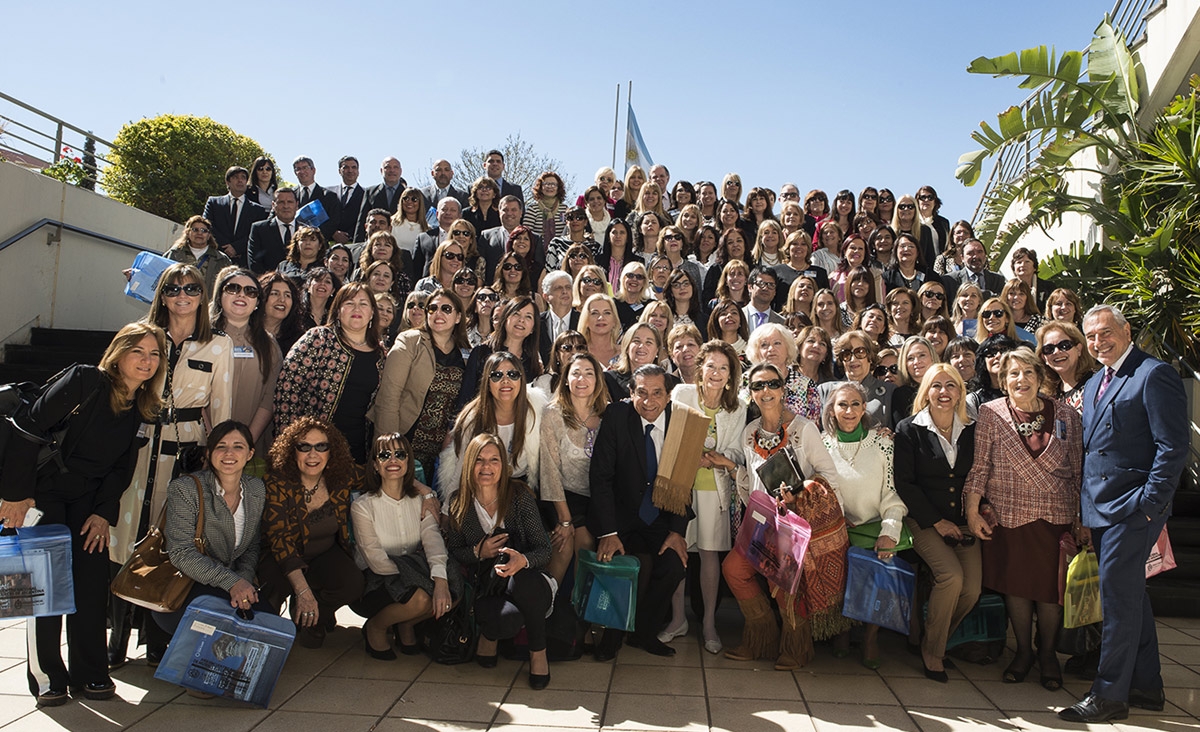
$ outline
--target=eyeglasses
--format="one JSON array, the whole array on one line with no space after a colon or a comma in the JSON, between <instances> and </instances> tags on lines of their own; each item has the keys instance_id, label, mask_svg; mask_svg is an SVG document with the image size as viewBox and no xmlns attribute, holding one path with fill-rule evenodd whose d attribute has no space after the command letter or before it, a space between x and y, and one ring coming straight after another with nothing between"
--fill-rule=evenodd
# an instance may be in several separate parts
<instances>
[{"instance_id":1,"label":"eyeglasses","mask_svg":"<svg viewBox=\"0 0 1200 732\"><path fill-rule=\"evenodd\" d=\"M558 350L565 353L572 352L588 352L588 345L585 343L578 343L574 344L568 343L563 343L558 346Z\"/></svg>"},{"instance_id":2,"label":"eyeglasses","mask_svg":"<svg viewBox=\"0 0 1200 732\"><path fill-rule=\"evenodd\" d=\"M180 296L181 292L190 297L196 297L203 294L203 286L196 283L190 283L182 286L174 283L162 286L162 296L172 298Z\"/></svg>"},{"instance_id":3,"label":"eyeglasses","mask_svg":"<svg viewBox=\"0 0 1200 732\"><path fill-rule=\"evenodd\" d=\"M945 294L941 292L933 291L927 291L922 293L922 297L930 298L935 299L939 301L945 301Z\"/></svg>"},{"instance_id":4,"label":"eyeglasses","mask_svg":"<svg viewBox=\"0 0 1200 732\"><path fill-rule=\"evenodd\" d=\"M444 251L442 255L444 259L451 260L464 261L465 255L461 253L456 253L448 251Z\"/></svg>"},{"instance_id":5,"label":"eyeglasses","mask_svg":"<svg viewBox=\"0 0 1200 732\"><path fill-rule=\"evenodd\" d=\"M1005 311L1001 309L996 309L994 310L990 310L982 311L980 314L981 319L1001 318L1006 315Z\"/></svg>"},{"instance_id":6,"label":"eyeglasses","mask_svg":"<svg viewBox=\"0 0 1200 732\"><path fill-rule=\"evenodd\" d=\"M568 259L573 260L587 260L588 256L586 252L580 251L576 251L568 254Z\"/></svg>"},{"instance_id":7,"label":"eyeglasses","mask_svg":"<svg viewBox=\"0 0 1200 732\"><path fill-rule=\"evenodd\" d=\"M639 273L627 273L624 277L630 280L643 281L647 278L645 276Z\"/></svg>"},{"instance_id":8,"label":"eyeglasses","mask_svg":"<svg viewBox=\"0 0 1200 732\"><path fill-rule=\"evenodd\" d=\"M476 298L477 302L499 302L499 295L495 293L477 293Z\"/></svg>"},{"instance_id":9,"label":"eyeglasses","mask_svg":"<svg viewBox=\"0 0 1200 732\"><path fill-rule=\"evenodd\" d=\"M666 234L662 236L664 241L682 241L683 239L682 235L676 234Z\"/></svg>"},{"instance_id":10,"label":"eyeglasses","mask_svg":"<svg viewBox=\"0 0 1200 732\"><path fill-rule=\"evenodd\" d=\"M522 271L524 266L519 263L515 262L510 262L502 265L502 271Z\"/></svg>"},{"instance_id":11,"label":"eyeglasses","mask_svg":"<svg viewBox=\"0 0 1200 732\"><path fill-rule=\"evenodd\" d=\"M850 349L845 349L838 352L837 359L842 362L848 361L854 358L867 358L869 354L868 348L861 346Z\"/></svg>"},{"instance_id":12,"label":"eyeglasses","mask_svg":"<svg viewBox=\"0 0 1200 732\"><path fill-rule=\"evenodd\" d=\"M188 230L193 233L203 234L207 234L211 231L207 228L193 227Z\"/></svg>"},{"instance_id":13,"label":"eyeglasses","mask_svg":"<svg viewBox=\"0 0 1200 732\"><path fill-rule=\"evenodd\" d=\"M915 209L915 204L909 203L901 203L896 207L900 210L911 210Z\"/></svg>"},{"instance_id":14,"label":"eyeglasses","mask_svg":"<svg viewBox=\"0 0 1200 732\"><path fill-rule=\"evenodd\" d=\"M241 285L237 283L230 282L225 284L222 289L223 294L236 295L240 295L244 294L246 298L257 299L260 294L260 289L254 285Z\"/></svg>"},{"instance_id":15,"label":"eyeglasses","mask_svg":"<svg viewBox=\"0 0 1200 732\"><path fill-rule=\"evenodd\" d=\"M598 278L592 277L582 277L580 281L583 284L600 287L604 284L602 280Z\"/></svg>"},{"instance_id":16,"label":"eyeglasses","mask_svg":"<svg viewBox=\"0 0 1200 732\"><path fill-rule=\"evenodd\" d=\"M783 388L783 383L782 379L776 378L775 379L763 380L750 382L749 389L753 392L758 392L765 389L776 390Z\"/></svg>"},{"instance_id":17,"label":"eyeglasses","mask_svg":"<svg viewBox=\"0 0 1200 732\"><path fill-rule=\"evenodd\" d=\"M1050 356L1057 352L1067 352L1074 348L1077 344L1070 340L1066 340L1056 343L1048 343L1043 345L1040 353L1044 356Z\"/></svg>"},{"instance_id":18,"label":"eyeglasses","mask_svg":"<svg viewBox=\"0 0 1200 732\"><path fill-rule=\"evenodd\" d=\"M377 461L384 462L394 458L397 460L406 460L408 456L407 452L400 450L393 451L387 450L381 450L376 455Z\"/></svg>"},{"instance_id":19,"label":"eyeglasses","mask_svg":"<svg viewBox=\"0 0 1200 732\"><path fill-rule=\"evenodd\" d=\"M757 279L750 284L756 287L770 289L776 289L776 282L762 279Z\"/></svg>"},{"instance_id":20,"label":"eyeglasses","mask_svg":"<svg viewBox=\"0 0 1200 732\"><path fill-rule=\"evenodd\" d=\"M881 365L876 367L872 372L874 377L882 379L888 375L897 375L899 371L897 363L889 366L885 366Z\"/></svg>"},{"instance_id":21,"label":"eyeglasses","mask_svg":"<svg viewBox=\"0 0 1200 732\"><path fill-rule=\"evenodd\" d=\"M410 311L415 310L423 310L423 305L419 302L413 302L406 304L405 308Z\"/></svg>"},{"instance_id":22,"label":"eyeglasses","mask_svg":"<svg viewBox=\"0 0 1200 732\"><path fill-rule=\"evenodd\" d=\"M455 309L453 305L449 303L442 303L440 306L436 304L428 304L426 307L426 311L431 314L436 312L440 309L442 313L449 315L454 313Z\"/></svg>"},{"instance_id":23,"label":"eyeglasses","mask_svg":"<svg viewBox=\"0 0 1200 732\"><path fill-rule=\"evenodd\" d=\"M515 369L511 369L503 371L498 370L490 372L489 379L492 383L497 383L504 379L511 381L519 381L522 375L521 372Z\"/></svg>"},{"instance_id":24,"label":"eyeglasses","mask_svg":"<svg viewBox=\"0 0 1200 732\"><path fill-rule=\"evenodd\" d=\"M691 283L686 279L680 279L670 284L672 289L681 289L686 287L691 288Z\"/></svg>"},{"instance_id":25,"label":"eyeglasses","mask_svg":"<svg viewBox=\"0 0 1200 732\"><path fill-rule=\"evenodd\" d=\"M950 536L942 536L943 541L947 546L952 547L960 546L967 547L973 546L977 538L971 535L964 534L960 540Z\"/></svg>"},{"instance_id":26,"label":"eyeglasses","mask_svg":"<svg viewBox=\"0 0 1200 732\"><path fill-rule=\"evenodd\" d=\"M330 447L330 442L310 443L301 442L296 444L295 448L297 452L306 453L316 450L315 451L319 453L324 453L329 451Z\"/></svg>"},{"instance_id":27,"label":"eyeglasses","mask_svg":"<svg viewBox=\"0 0 1200 732\"><path fill-rule=\"evenodd\" d=\"M470 238L471 234L468 230L454 230L451 232L451 236L458 236Z\"/></svg>"},{"instance_id":28,"label":"eyeglasses","mask_svg":"<svg viewBox=\"0 0 1200 732\"><path fill-rule=\"evenodd\" d=\"M920 194L917 196L917 200L922 201L934 201L934 196L930 194Z\"/></svg>"}]
</instances>

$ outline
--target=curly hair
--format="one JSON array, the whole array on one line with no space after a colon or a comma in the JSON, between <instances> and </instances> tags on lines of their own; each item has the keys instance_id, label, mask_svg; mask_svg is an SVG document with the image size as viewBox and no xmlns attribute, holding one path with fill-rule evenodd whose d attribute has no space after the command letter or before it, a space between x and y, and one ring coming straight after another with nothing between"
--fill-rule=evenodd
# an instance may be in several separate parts
<instances>
[{"instance_id":1,"label":"curly hair","mask_svg":"<svg viewBox=\"0 0 1200 732\"><path fill-rule=\"evenodd\" d=\"M301 480L296 455L296 446L308 432L315 429L325 433L329 444L328 462L324 471L324 476L328 485L344 485L349 482L355 465L348 443L341 433L330 421L314 416L303 416L290 424L275 439L269 451L270 472L274 474L290 484L299 484Z\"/></svg>"}]
</instances>

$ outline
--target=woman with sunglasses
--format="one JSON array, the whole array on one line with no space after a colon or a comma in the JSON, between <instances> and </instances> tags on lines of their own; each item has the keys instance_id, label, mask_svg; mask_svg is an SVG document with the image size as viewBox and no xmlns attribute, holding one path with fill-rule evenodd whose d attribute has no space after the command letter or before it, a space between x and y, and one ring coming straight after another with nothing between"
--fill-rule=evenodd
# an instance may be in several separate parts
<instances>
[{"instance_id":1,"label":"woman with sunglasses","mask_svg":"<svg viewBox=\"0 0 1200 732\"><path fill-rule=\"evenodd\" d=\"M281 351L285 355L307 329L304 324L301 303L301 295L295 283L275 271L258 276L258 284L263 303L265 330L276 339Z\"/></svg>"},{"instance_id":2,"label":"woman with sunglasses","mask_svg":"<svg viewBox=\"0 0 1200 732\"><path fill-rule=\"evenodd\" d=\"M567 330L557 336L551 345L549 359L545 365L545 371L538 377L530 382L531 388L538 389L545 394L553 395L558 387L565 370L566 363L574 353L588 353L588 344L581 332L574 330Z\"/></svg>"},{"instance_id":3,"label":"woman with sunglasses","mask_svg":"<svg viewBox=\"0 0 1200 732\"><path fill-rule=\"evenodd\" d=\"M763 484L757 468L782 449L790 448L805 479L812 479L820 475L835 492L840 483L836 468L813 421L800 418L786 407L784 372L768 361L751 366L747 380L750 397L760 415L745 426L740 438L747 481L737 485L738 492L732 514L740 519L753 491L763 491L794 511L795 491L800 491L802 486L768 486ZM742 661L776 657L775 669L789 671L801 667L812 657L812 639L808 619L791 607L792 596L784 592L774 593L784 620L783 631L781 635L768 595L763 592L755 569L739 552L728 552L722 564L722 573L745 618L743 633L737 646L724 652L726 658Z\"/></svg>"},{"instance_id":4,"label":"woman with sunglasses","mask_svg":"<svg viewBox=\"0 0 1200 732\"><path fill-rule=\"evenodd\" d=\"M364 589L361 599L351 604L351 610L366 619L362 628L366 654L376 660L394 660L392 628L397 632L394 641L405 655L417 655L420 651L413 626L427 618L440 619L462 596L462 578L457 566L449 566L448 555L436 515L424 510L425 502L414 479L413 458L408 441L397 432L378 436L374 440L366 491L353 502L349 513L354 531L356 564L364 573Z\"/></svg>"},{"instance_id":5,"label":"woman with sunglasses","mask_svg":"<svg viewBox=\"0 0 1200 732\"><path fill-rule=\"evenodd\" d=\"M589 246L582 244L573 244L567 250L560 267L560 271L566 272L574 281L579 275L581 270L586 266L595 266L594 254ZM600 282L606 282L602 277Z\"/></svg>"},{"instance_id":6,"label":"woman with sunglasses","mask_svg":"<svg viewBox=\"0 0 1200 732\"><path fill-rule=\"evenodd\" d=\"M803 208L805 213L803 228L815 242L820 241L817 235L820 225L829 217L829 206L827 194L823 190L815 189L808 192L804 199ZM841 237L839 232L839 242Z\"/></svg>"},{"instance_id":7,"label":"woman with sunglasses","mask_svg":"<svg viewBox=\"0 0 1200 732\"><path fill-rule=\"evenodd\" d=\"M602 268L595 265L584 265L574 279L572 286L572 308L579 309L588 298L595 294L608 294L609 290Z\"/></svg>"},{"instance_id":8,"label":"woman with sunglasses","mask_svg":"<svg viewBox=\"0 0 1200 732\"><path fill-rule=\"evenodd\" d=\"M251 272L244 269L229 268L216 283L218 288L210 309L213 328L225 333L232 341L234 354L232 370L232 420L249 427L251 436L250 446L260 455L265 455L271 440L270 428L274 407L274 394L283 359L279 346L264 328L261 291ZM265 473L265 457L251 461L251 473L260 477Z\"/></svg>"},{"instance_id":9,"label":"woman with sunglasses","mask_svg":"<svg viewBox=\"0 0 1200 732\"><path fill-rule=\"evenodd\" d=\"M588 226L588 218L586 210L578 206L568 208L565 217L567 231L563 235L551 240L546 248L545 263L546 270L554 270L561 269L567 262L567 253L574 245L581 245L587 248L594 257L595 253L599 248L594 239Z\"/></svg>"},{"instance_id":10,"label":"woman with sunglasses","mask_svg":"<svg viewBox=\"0 0 1200 732\"><path fill-rule=\"evenodd\" d=\"M635 262L642 263L642 259L635 254L632 242L632 228L622 219L614 219L604 234L601 246L595 257L595 263L604 271L609 282L616 282L627 266Z\"/></svg>"},{"instance_id":11,"label":"woman with sunglasses","mask_svg":"<svg viewBox=\"0 0 1200 732\"><path fill-rule=\"evenodd\" d=\"M270 452L271 469L266 478L266 497L262 520L265 550L256 571L262 586L261 597L277 614L286 599L297 627L296 642L306 648L321 648L327 632L335 628L337 608L361 599L365 580L355 563L349 533L351 490L359 487L355 482L356 465L344 436L329 420L313 415L303 415L281 428Z\"/></svg>"},{"instance_id":12,"label":"woman with sunglasses","mask_svg":"<svg viewBox=\"0 0 1200 732\"><path fill-rule=\"evenodd\" d=\"M978 330L978 319L980 307L984 299L982 290L976 285L972 283L964 283L956 290L952 312L952 322L954 323L956 332L961 336L974 338Z\"/></svg>"},{"instance_id":13,"label":"woman with sunglasses","mask_svg":"<svg viewBox=\"0 0 1200 732\"><path fill-rule=\"evenodd\" d=\"M501 196L500 190L495 181L485 175L476 179L471 187L468 199L468 208L462 212L463 218L469 222L477 232L482 232L502 225L498 209L498 203Z\"/></svg>"},{"instance_id":14,"label":"woman with sunglasses","mask_svg":"<svg viewBox=\"0 0 1200 732\"><path fill-rule=\"evenodd\" d=\"M400 322L396 332L401 332L412 329L419 329L423 327L426 319L425 307L429 297L429 293L423 292L411 292L406 299L400 314Z\"/></svg>"},{"instance_id":15,"label":"woman with sunglasses","mask_svg":"<svg viewBox=\"0 0 1200 732\"><path fill-rule=\"evenodd\" d=\"M945 287L939 280L935 279L921 285L916 295L920 306L918 317L922 323L935 317L948 318L950 314L948 307L948 295Z\"/></svg>"},{"instance_id":16,"label":"woman with sunglasses","mask_svg":"<svg viewBox=\"0 0 1200 732\"><path fill-rule=\"evenodd\" d=\"M405 436L427 482L434 474L434 465L456 413L466 368L461 350L469 347L461 301L451 291L435 290L427 300L424 325L418 329L406 330L398 335L385 366L370 417L381 434L397 432Z\"/></svg>"},{"instance_id":17,"label":"woman with sunglasses","mask_svg":"<svg viewBox=\"0 0 1200 732\"><path fill-rule=\"evenodd\" d=\"M526 265L527 258L523 257L514 251L505 254L497 265L495 280L492 284L492 288L499 294L502 300L507 300L519 297L533 297L533 291L530 278Z\"/></svg>"},{"instance_id":18,"label":"woman with sunglasses","mask_svg":"<svg viewBox=\"0 0 1200 732\"><path fill-rule=\"evenodd\" d=\"M452 281L452 289L462 302L467 303L474 297L476 291L479 287L482 278L472 269L464 267L454 274Z\"/></svg>"},{"instance_id":19,"label":"woman with sunglasses","mask_svg":"<svg viewBox=\"0 0 1200 732\"><path fill-rule=\"evenodd\" d=\"M872 372L873 376L876 378L899 387L900 383L899 368L899 353L897 349L892 347L888 347L880 350L877 355L876 359L877 363Z\"/></svg>"},{"instance_id":20,"label":"woman with sunglasses","mask_svg":"<svg viewBox=\"0 0 1200 732\"><path fill-rule=\"evenodd\" d=\"M277 176L274 163L270 158L263 156L256 158L252 166L250 178L250 185L246 192L248 200L254 201L268 211L272 209L275 192L278 186Z\"/></svg>"},{"instance_id":21,"label":"woman with sunglasses","mask_svg":"<svg viewBox=\"0 0 1200 732\"><path fill-rule=\"evenodd\" d=\"M312 416L327 420L337 427L348 443L351 454L357 463L365 465L367 457L368 424L364 417L376 394L387 355L380 342L377 324L378 313L375 298L365 284L358 282L348 284L339 290L330 308L330 324L314 328L306 332L287 355L277 385L275 400L275 429L277 434L299 417Z\"/></svg>"},{"instance_id":22,"label":"woman with sunglasses","mask_svg":"<svg viewBox=\"0 0 1200 732\"><path fill-rule=\"evenodd\" d=\"M463 270L466 254L464 246L459 243L460 238L454 237L448 239L438 246L430 263L429 276L423 278L417 282L414 289L419 291L432 292L438 289L453 290L454 275ZM458 220L454 225L466 225L466 221Z\"/></svg>"},{"instance_id":23,"label":"woman with sunglasses","mask_svg":"<svg viewBox=\"0 0 1200 732\"><path fill-rule=\"evenodd\" d=\"M324 236L316 227L298 226L289 243L284 261L280 263L277 269L280 273L296 281L298 285L304 282L307 274L311 269L324 266L324 262L326 251L326 244Z\"/></svg>"},{"instance_id":24,"label":"woman with sunglasses","mask_svg":"<svg viewBox=\"0 0 1200 732\"><path fill-rule=\"evenodd\" d=\"M917 211L922 225L928 228L933 238L932 242L935 255L944 252L948 247L951 241L951 226L949 220L939 214L942 203L935 190L932 186L925 185L919 188L916 195ZM932 265L934 258L926 260L926 265Z\"/></svg>"},{"instance_id":25,"label":"woman with sunglasses","mask_svg":"<svg viewBox=\"0 0 1200 732\"><path fill-rule=\"evenodd\" d=\"M685 240L682 231L674 225L669 225L662 228L657 241L656 250L657 255L666 258L671 264L672 272L680 270L686 271L691 277L697 288L697 298L700 294L698 289L702 280L701 269L698 263L686 258Z\"/></svg>"},{"instance_id":26,"label":"woman with sunglasses","mask_svg":"<svg viewBox=\"0 0 1200 732\"><path fill-rule=\"evenodd\" d=\"M512 477L506 441L493 433L481 433L462 445L462 472L453 482L459 488L450 502L446 541L449 552L474 578L474 613L480 630L475 662L486 669L497 666L497 641L515 636L524 626L530 655L528 684L535 690L545 689L551 681L547 655L546 619L559 585L545 570L552 556L552 544L543 527L535 494L524 481Z\"/></svg>"},{"instance_id":27,"label":"woman with sunglasses","mask_svg":"<svg viewBox=\"0 0 1200 732\"><path fill-rule=\"evenodd\" d=\"M1040 683L1049 692L1062 688L1062 675L1056 653L1057 635L1062 623L1056 558L1059 551L1059 536L1070 530L1081 543L1086 537L1079 517L1083 451L1081 415L1064 401L1041 397L1045 369L1038 356L1028 349L1019 348L1004 354L999 367L1006 397L980 405L975 459L964 488L965 513L970 531L982 541L983 585L1003 594L1017 647L1014 658L1002 675L1004 683L1022 683L1034 663L1033 616L1037 616L1038 638L1036 659L1040 668ZM991 508L985 517L980 505L985 498Z\"/></svg>"},{"instance_id":28,"label":"woman with sunglasses","mask_svg":"<svg viewBox=\"0 0 1200 732\"><path fill-rule=\"evenodd\" d=\"M201 272L206 292L213 292L216 279L219 273L233 264L230 258L222 252L211 232L212 224L202 216L197 215L189 218L184 225L182 234L163 256L175 262L192 265Z\"/></svg>"},{"instance_id":29,"label":"woman with sunglasses","mask_svg":"<svg viewBox=\"0 0 1200 732\"><path fill-rule=\"evenodd\" d=\"M166 498L168 484L188 467L181 459L201 458L208 426L224 422L232 415L234 347L230 337L213 329L201 273L190 265L176 264L167 268L160 278L146 321L163 329L167 333L166 378L161 394L164 407L156 424L148 430L149 442L140 448L134 477L120 499L120 519L113 527L108 556L119 568L129 557L136 542L144 537L150 524L157 519ZM131 625L128 604L115 598L112 605L112 635L109 655L124 660ZM160 657L169 639L138 609L131 619L149 633L147 653Z\"/></svg>"},{"instance_id":30,"label":"woman with sunglasses","mask_svg":"<svg viewBox=\"0 0 1200 732\"><path fill-rule=\"evenodd\" d=\"M878 219L882 224L890 226L894 216L896 201L894 193L887 188L880 188L878 192L878 202L876 210L876 215Z\"/></svg>"},{"instance_id":31,"label":"woman with sunglasses","mask_svg":"<svg viewBox=\"0 0 1200 732\"><path fill-rule=\"evenodd\" d=\"M909 511L904 523L912 534L915 551L929 567L934 577L920 647L925 677L940 683L949 682L944 659L947 639L976 604L981 590L981 556L978 541L968 532L962 506L964 485L975 458L975 426L967 414L965 388L957 369L948 364L935 364L925 373L913 405L914 415L899 422L894 435L894 487Z\"/></svg>"},{"instance_id":32,"label":"woman with sunglasses","mask_svg":"<svg viewBox=\"0 0 1200 732\"><path fill-rule=\"evenodd\" d=\"M1023 341L1033 347L1036 343L1036 338L1022 328L1017 327L1011 310L1007 303L999 297L993 297L984 301L980 308L979 315L979 326L976 331L976 340L981 342L991 336L1004 334L1015 341Z\"/></svg>"},{"instance_id":33,"label":"woman with sunglasses","mask_svg":"<svg viewBox=\"0 0 1200 732\"><path fill-rule=\"evenodd\" d=\"M908 234L919 243L920 259L921 263L933 263L937 253L934 247L934 236L931 228L921 223L916 204L916 200L912 195L904 194L898 198L893 216L890 222L898 241L903 234Z\"/></svg>"},{"instance_id":34,"label":"woman with sunglasses","mask_svg":"<svg viewBox=\"0 0 1200 732\"><path fill-rule=\"evenodd\" d=\"M878 215L878 208L879 192L875 187L867 186L863 188L858 197L858 202L859 206L858 211L859 215L865 214L871 216L877 223L881 220Z\"/></svg>"},{"instance_id":35,"label":"woman with sunglasses","mask_svg":"<svg viewBox=\"0 0 1200 732\"><path fill-rule=\"evenodd\" d=\"M489 340L494 331L492 313L499 305L499 296L491 287L485 286L478 289L468 302L466 323L468 343L472 349Z\"/></svg>"},{"instance_id":36,"label":"woman with sunglasses","mask_svg":"<svg viewBox=\"0 0 1200 732\"><path fill-rule=\"evenodd\" d=\"M981 404L1004 397L1000 364L1004 354L1017 348L1019 343L1005 334L998 334L987 338L976 348L976 376L974 381L968 383L967 408L969 414L976 415Z\"/></svg>"},{"instance_id":37,"label":"woman with sunglasses","mask_svg":"<svg viewBox=\"0 0 1200 732\"><path fill-rule=\"evenodd\" d=\"M860 330L851 330L835 338L833 349L836 363L841 366L845 380L861 384L867 396L867 410L874 424L891 429L900 420L896 416L896 386L874 376L874 370L878 363L878 348L870 335ZM822 404L826 403L835 385L826 381L818 387Z\"/></svg>"},{"instance_id":38,"label":"woman with sunglasses","mask_svg":"<svg viewBox=\"0 0 1200 732\"><path fill-rule=\"evenodd\" d=\"M1034 333L1042 324L1042 317L1037 309L1034 297L1026 283L1018 278L1014 277L1006 282L1000 294L1000 298L1008 304L1013 314L1014 325L1030 333Z\"/></svg>"},{"instance_id":39,"label":"woman with sunglasses","mask_svg":"<svg viewBox=\"0 0 1200 732\"><path fill-rule=\"evenodd\" d=\"M643 309L650 300L648 293L649 288L648 271L643 263L636 261L625 265L618 281L619 285L615 295L616 305L622 328L627 328L636 322Z\"/></svg>"},{"instance_id":40,"label":"woman with sunglasses","mask_svg":"<svg viewBox=\"0 0 1200 732\"><path fill-rule=\"evenodd\" d=\"M424 196L418 188L405 188L400 195L396 210L392 215L390 221L391 226L390 234L393 238L397 248L410 254L415 251L417 239L428 230L429 226L424 208Z\"/></svg>"},{"instance_id":41,"label":"woman with sunglasses","mask_svg":"<svg viewBox=\"0 0 1200 732\"><path fill-rule=\"evenodd\" d=\"M530 297L516 297L505 302L496 327L490 339L471 350L467 363L458 405L463 406L478 394L484 379L491 371L485 367L487 360L493 353L504 352L519 359L524 374L530 382L542 374L542 368L539 349L539 318L535 302Z\"/></svg>"},{"instance_id":42,"label":"woman with sunglasses","mask_svg":"<svg viewBox=\"0 0 1200 732\"><path fill-rule=\"evenodd\" d=\"M1038 351L1047 369L1046 375L1047 393L1054 398L1063 401L1081 414L1083 409L1083 391L1087 381L1097 369L1096 362L1088 350L1082 333L1072 322L1050 321L1037 330Z\"/></svg>"}]
</instances>

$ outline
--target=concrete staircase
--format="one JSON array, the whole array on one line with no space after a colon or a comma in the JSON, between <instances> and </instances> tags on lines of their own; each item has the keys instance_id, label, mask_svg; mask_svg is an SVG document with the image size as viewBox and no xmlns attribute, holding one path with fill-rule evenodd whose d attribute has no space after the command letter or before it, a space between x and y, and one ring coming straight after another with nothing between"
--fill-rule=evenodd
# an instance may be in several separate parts
<instances>
[{"instance_id":1,"label":"concrete staircase","mask_svg":"<svg viewBox=\"0 0 1200 732\"><path fill-rule=\"evenodd\" d=\"M0 383L27 381L41 383L62 369L75 363L97 364L116 332L105 331L39 328L31 328L29 344L7 344L3 346L3 359L0 363Z\"/></svg>"}]
</instances>

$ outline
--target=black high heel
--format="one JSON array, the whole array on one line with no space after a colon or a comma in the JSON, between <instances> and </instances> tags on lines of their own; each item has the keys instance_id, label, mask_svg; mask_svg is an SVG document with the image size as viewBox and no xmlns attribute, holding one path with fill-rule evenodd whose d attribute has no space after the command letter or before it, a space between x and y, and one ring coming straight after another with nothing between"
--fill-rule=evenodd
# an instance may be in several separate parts
<instances>
[{"instance_id":1,"label":"black high heel","mask_svg":"<svg viewBox=\"0 0 1200 732\"><path fill-rule=\"evenodd\" d=\"M364 646L367 654L372 658L378 660L387 661L396 660L397 657L394 651L390 648L383 650L377 650L371 647L365 626L361 629L364 642Z\"/></svg>"},{"instance_id":2,"label":"black high heel","mask_svg":"<svg viewBox=\"0 0 1200 732\"><path fill-rule=\"evenodd\" d=\"M1027 666L1023 669L1016 668L1017 661L1015 659L1004 671L1002 677L1002 682L1012 684L1024 682L1033 665L1032 659Z\"/></svg>"},{"instance_id":3,"label":"black high heel","mask_svg":"<svg viewBox=\"0 0 1200 732\"><path fill-rule=\"evenodd\" d=\"M536 674L530 673L528 677L529 686L535 690L540 690L544 689L549 685L550 679L550 674Z\"/></svg>"}]
</instances>

